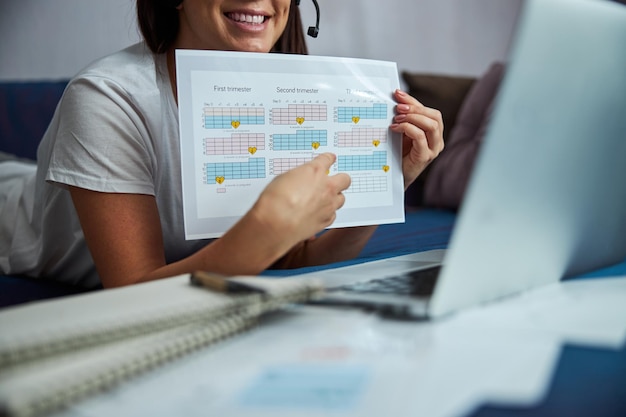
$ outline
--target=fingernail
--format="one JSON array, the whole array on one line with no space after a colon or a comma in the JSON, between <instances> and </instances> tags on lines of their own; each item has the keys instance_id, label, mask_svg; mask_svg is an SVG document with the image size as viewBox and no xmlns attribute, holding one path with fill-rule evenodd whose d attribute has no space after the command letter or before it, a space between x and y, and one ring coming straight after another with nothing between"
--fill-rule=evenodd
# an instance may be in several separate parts
<instances>
[{"instance_id":1,"label":"fingernail","mask_svg":"<svg viewBox=\"0 0 626 417\"><path fill-rule=\"evenodd\" d=\"M398 110L401 111L406 112L410 110L410 106L406 104L398 104L397 107Z\"/></svg>"},{"instance_id":2,"label":"fingernail","mask_svg":"<svg viewBox=\"0 0 626 417\"><path fill-rule=\"evenodd\" d=\"M394 121L398 122L402 122L406 120L407 119L407 115L403 114L399 114L401 115L397 115L394 117Z\"/></svg>"},{"instance_id":3,"label":"fingernail","mask_svg":"<svg viewBox=\"0 0 626 417\"><path fill-rule=\"evenodd\" d=\"M407 95L407 93L400 89L396 89L396 92L398 95L405 96Z\"/></svg>"}]
</instances>

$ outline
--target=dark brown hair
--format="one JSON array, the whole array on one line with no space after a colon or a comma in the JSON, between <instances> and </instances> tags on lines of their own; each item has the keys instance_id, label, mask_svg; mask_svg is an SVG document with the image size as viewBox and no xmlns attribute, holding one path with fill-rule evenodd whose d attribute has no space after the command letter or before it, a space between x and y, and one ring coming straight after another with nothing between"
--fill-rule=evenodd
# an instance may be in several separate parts
<instances>
[{"instance_id":1,"label":"dark brown hair","mask_svg":"<svg viewBox=\"0 0 626 417\"><path fill-rule=\"evenodd\" d=\"M139 28L149 48L156 54L165 53L175 42L179 29L179 19L177 7L183 0L137 0L136 6ZM297 54L309 54L306 43L298 5L292 0L287 24L283 33L272 48L271 52Z\"/></svg>"}]
</instances>

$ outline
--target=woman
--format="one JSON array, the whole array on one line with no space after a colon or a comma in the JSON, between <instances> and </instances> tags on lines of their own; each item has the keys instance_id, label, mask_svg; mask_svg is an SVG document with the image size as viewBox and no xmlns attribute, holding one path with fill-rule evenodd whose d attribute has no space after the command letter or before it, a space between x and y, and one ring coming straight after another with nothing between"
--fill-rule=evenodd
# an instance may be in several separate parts
<instances>
[{"instance_id":1,"label":"woman","mask_svg":"<svg viewBox=\"0 0 626 417\"><path fill-rule=\"evenodd\" d=\"M225 274L257 274L271 266L289 268L339 261L357 256L376 228L372 226L329 230L316 239L312 237L332 223L345 198L342 193L351 184L348 174L326 175L336 156L326 153L270 182L251 209L222 237L213 241L188 241L184 240L176 100L174 49L204 49L264 52L307 53L298 9L293 0L195 0L173 1L137 0L138 20L145 41L91 64L70 82L39 148L37 174L13 183L12 192L23 195L12 211L14 230L9 242L0 242L9 249L0 261L1 272L43 276L86 286L121 286L199 270L208 270ZM390 129L403 135L403 177L406 189L443 148L441 113L423 106L404 92L396 91L397 113Z\"/></svg>"}]
</instances>

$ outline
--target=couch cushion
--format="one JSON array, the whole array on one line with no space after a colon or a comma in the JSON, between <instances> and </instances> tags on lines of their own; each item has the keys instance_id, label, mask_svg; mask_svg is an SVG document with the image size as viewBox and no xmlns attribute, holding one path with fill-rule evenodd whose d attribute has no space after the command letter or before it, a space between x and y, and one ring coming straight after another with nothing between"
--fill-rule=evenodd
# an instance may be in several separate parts
<instances>
[{"instance_id":1,"label":"couch cushion","mask_svg":"<svg viewBox=\"0 0 626 417\"><path fill-rule=\"evenodd\" d=\"M409 94L416 98L424 105L439 110L442 114L444 125L444 138L451 130L457 118L458 113L465 97L476 80L474 77L450 76L430 74L413 73L404 71L401 76L407 85Z\"/></svg>"},{"instance_id":2,"label":"couch cushion","mask_svg":"<svg viewBox=\"0 0 626 417\"><path fill-rule=\"evenodd\" d=\"M452 129L455 122L460 108L466 95L475 81L475 78L469 77L441 75L424 73L418 73L403 71L402 77L407 86L408 93L417 99L426 106L439 110L442 114L444 125L444 141ZM429 166L405 192L405 205L412 207L422 206L425 181L429 174Z\"/></svg>"},{"instance_id":3,"label":"couch cushion","mask_svg":"<svg viewBox=\"0 0 626 417\"><path fill-rule=\"evenodd\" d=\"M8 307L30 302L78 294L88 292L94 290L76 287L54 282L44 280L18 276L0 276L0 308Z\"/></svg>"},{"instance_id":4,"label":"couch cushion","mask_svg":"<svg viewBox=\"0 0 626 417\"><path fill-rule=\"evenodd\" d=\"M0 82L0 151L13 154L19 157L35 160L37 148L42 137L46 130L68 81L19 82Z\"/></svg>"},{"instance_id":5,"label":"couch cushion","mask_svg":"<svg viewBox=\"0 0 626 417\"><path fill-rule=\"evenodd\" d=\"M461 203L479 147L485 135L496 95L504 72L504 64L495 61L486 72L472 87L464 101L459 113L455 124L448 136L445 149L431 165L429 174L424 185L424 204L429 206L452 209L457 209Z\"/></svg>"}]
</instances>

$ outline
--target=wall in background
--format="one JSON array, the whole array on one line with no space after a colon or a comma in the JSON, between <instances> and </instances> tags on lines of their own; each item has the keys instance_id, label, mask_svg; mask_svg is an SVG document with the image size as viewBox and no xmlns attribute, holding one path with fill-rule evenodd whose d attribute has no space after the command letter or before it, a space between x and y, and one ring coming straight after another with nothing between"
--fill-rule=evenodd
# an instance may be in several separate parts
<instances>
[{"instance_id":1,"label":"wall in background","mask_svg":"<svg viewBox=\"0 0 626 417\"><path fill-rule=\"evenodd\" d=\"M320 0L322 17L319 39L309 41L311 53L326 55L349 56L396 61L400 70L438 72L454 74L477 75L483 72L492 61L506 58L523 0ZM302 0L302 6L306 6L304 23L307 27L314 22L314 9L307 0Z\"/></svg>"},{"instance_id":2,"label":"wall in background","mask_svg":"<svg viewBox=\"0 0 626 417\"><path fill-rule=\"evenodd\" d=\"M318 55L347 56L396 61L400 70L435 72L454 74L477 75L483 72L492 61L505 59L523 0L319 0L322 15L320 34L317 39L308 38L310 53ZM0 80L57 79L70 77L94 59L132 44L140 39L136 25L133 0L0 0ZM310 0L302 0L301 6L305 27L314 24L315 18L314 8Z\"/></svg>"},{"instance_id":3,"label":"wall in background","mask_svg":"<svg viewBox=\"0 0 626 417\"><path fill-rule=\"evenodd\" d=\"M0 79L10 80L23 79L48 79L69 78L88 63L99 57L136 42L140 37L135 25L134 4L133 0L0 0Z\"/></svg>"}]
</instances>

